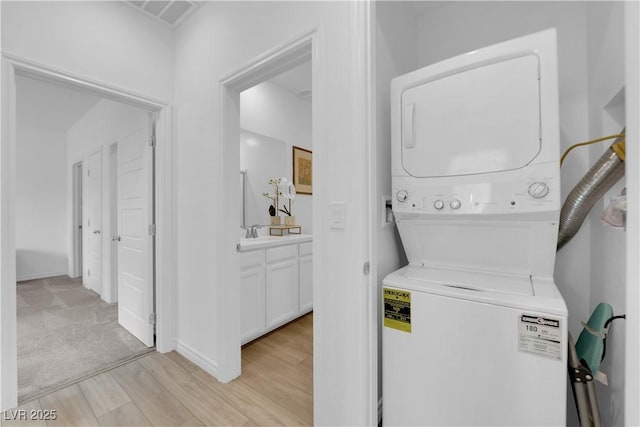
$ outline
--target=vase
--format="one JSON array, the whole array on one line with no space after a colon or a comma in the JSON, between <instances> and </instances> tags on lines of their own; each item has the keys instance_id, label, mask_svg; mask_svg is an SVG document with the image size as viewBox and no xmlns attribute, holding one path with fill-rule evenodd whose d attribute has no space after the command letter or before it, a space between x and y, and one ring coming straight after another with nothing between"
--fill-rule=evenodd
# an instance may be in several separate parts
<instances>
[{"instance_id":1,"label":"vase","mask_svg":"<svg viewBox=\"0 0 640 427\"><path fill-rule=\"evenodd\" d=\"M270 216L270 225L274 226L281 225L281 217L279 216Z\"/></svg>"},{"instance_id":2,"label":"vase","mask_svg":"<svg viewBox=\"0 0 640 427\"><path fill-rule=\"evenodd\" d=\"M291 226L296 225L296 217L294 216L285 216L285 225L287 226Z\"/></svg>"}]
</instances>

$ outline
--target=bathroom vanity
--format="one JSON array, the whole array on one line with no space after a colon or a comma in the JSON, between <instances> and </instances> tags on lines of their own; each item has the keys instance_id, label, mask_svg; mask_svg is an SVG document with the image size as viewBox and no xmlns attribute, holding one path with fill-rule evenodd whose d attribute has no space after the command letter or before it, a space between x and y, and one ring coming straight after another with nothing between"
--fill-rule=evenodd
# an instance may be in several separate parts
<instances>
[{"instance_id":1,"label":"bathroom vanity","mask_svg":"<svg viewBox=\"0 0 640 427\"><path fill-rule=\"evenodd\" d=\"M244 344L288 322L313 310L312 245L312 235L299 234L279 237L267 236L251 239L241 239L238 249L240 253L241 291L241 343Z\"/></svg>"}]
</instances>

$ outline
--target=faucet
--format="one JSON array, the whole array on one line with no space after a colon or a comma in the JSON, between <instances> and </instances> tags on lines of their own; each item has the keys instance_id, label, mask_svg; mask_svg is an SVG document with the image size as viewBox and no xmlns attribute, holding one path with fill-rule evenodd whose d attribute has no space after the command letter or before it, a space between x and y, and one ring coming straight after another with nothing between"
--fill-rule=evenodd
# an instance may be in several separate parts
<instances>
[{"instance_id":1,"label":"faucet","mask_svg":"<svg viewBox=\"0 0 640 427\"><path fill-rule=\"evenodd\" d=\"M252 225L249 227L245 228L246 232L245 238L258 238L258 231L256 231L262 227L262 226L258 224L254 224L256 225Z\"/></svg>"}]
</instances>

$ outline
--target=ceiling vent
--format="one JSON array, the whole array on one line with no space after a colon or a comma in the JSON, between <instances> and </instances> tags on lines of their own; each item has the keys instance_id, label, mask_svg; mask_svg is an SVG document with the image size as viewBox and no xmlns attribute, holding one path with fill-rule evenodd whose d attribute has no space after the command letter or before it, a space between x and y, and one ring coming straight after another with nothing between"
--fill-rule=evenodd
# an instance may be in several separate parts
<instances>
[{"instance_id":1,"label":"ceiling vent","mask_svg":"<svg viewBox=\"0 0 640 427\"><path fill-rule=\"evenodd\" d=\"M126 3L141 12L156 19L173 28L175 28L190 14L199 7L199 2L183 0L170 1L158 0L127 0Z\"/></svg>"}]
</instances>

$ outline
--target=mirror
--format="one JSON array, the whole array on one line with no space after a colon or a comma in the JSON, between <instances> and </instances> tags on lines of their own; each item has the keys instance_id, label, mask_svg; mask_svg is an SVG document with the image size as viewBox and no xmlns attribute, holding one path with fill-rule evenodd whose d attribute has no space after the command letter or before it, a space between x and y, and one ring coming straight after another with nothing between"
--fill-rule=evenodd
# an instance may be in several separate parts
<instances>
[{"instance_id":1,"label":"mirror","mask_svg":"<svg viewBox=\"0 0 640 427\"><path fill-rule=\"evenodd\" d=\"M240 166L243 184L243 205L241 210L244 214L245 226L260 224L264 225L269 223L268 207L272 201L263 196L263 192L274 191L268 183L269 179L289 176L289 172L287 144L283 141L277 140L257 133L241 130L240 135Z\"/></svg>"}]
</instances>

